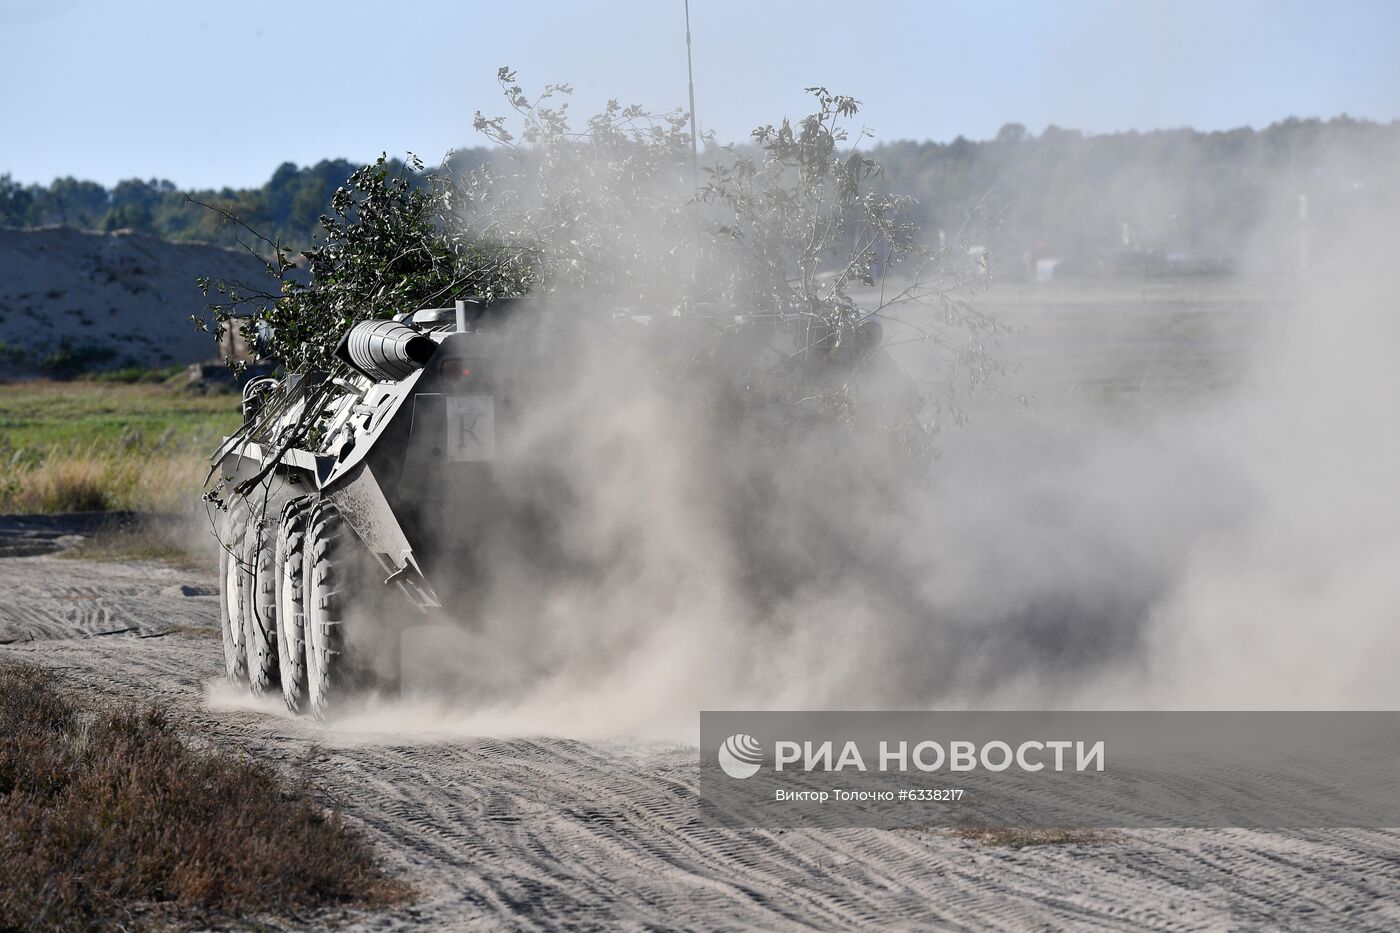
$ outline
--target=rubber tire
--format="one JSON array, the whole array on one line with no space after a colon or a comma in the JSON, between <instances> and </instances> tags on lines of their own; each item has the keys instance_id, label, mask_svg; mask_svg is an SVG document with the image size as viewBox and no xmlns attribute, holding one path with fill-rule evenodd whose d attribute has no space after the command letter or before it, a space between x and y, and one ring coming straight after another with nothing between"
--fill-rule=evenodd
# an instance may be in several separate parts
<instances>
[{"instance_id":1,"label":"rubber tire","mask_svg":"<svg viewBox=\"0 0 1400 933\"><path fill-rule=\"evenodd\" d=\"M245 500L235 499L230 504L222 523L219 536L220 624L226 675L234 684L247 684L247 668L243 619L244 595L243 551L248 517L248 511Z\"/></svg>"},{"instance_id":2,"label":"rubber tire","mask_svg":"<svg viewBox=\"0 0 1400 933\"><path fill-rule=\"evenodd\" d=\"M244 641L249 688L256 695L265 695L279 688L276 601L276 579L274 571L274 541L275 521L265 511L248 521L245 535L244 558Z\"/></svg>"},{"instance_id":3,"label":"rubber tire","mask_svg":"<svg viewBox=\"0 0 1400 933\"><path fill-rule=\"evenodd\" d=\"M285 513L277 535L274 557L276 584L278 662L283 698L289 710L295 714L305 713L309 704L305 634L304 583L304 548L310 508L308 503L291 506Z\"/></svg>"},{"instance_id":4,"label":"rubber tire","mask_svg":"<svg viewBox=\"0 0 1400 933\"><path fill-rule=\"evenodd\" d=\"M339 710L356 690L357 680L346 641L345 613L353 603L358 570L364 563L359 557L363 549L334 506L323 502L312 511L304 553L305 582L304 589L308 695L310 710L318 721L325 722Z\"/></svg>"}]
</instances>

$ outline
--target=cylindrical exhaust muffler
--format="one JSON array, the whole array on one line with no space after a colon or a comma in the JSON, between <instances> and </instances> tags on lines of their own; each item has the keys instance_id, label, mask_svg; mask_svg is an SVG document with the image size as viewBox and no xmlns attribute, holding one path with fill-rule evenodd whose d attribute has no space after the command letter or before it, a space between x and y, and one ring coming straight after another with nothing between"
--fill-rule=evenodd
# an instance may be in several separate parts
<instances>
[{"instance_id":1,"label":"cylindrical exhaust muffler","mask_svg":"<svg viewBox=\"0 0 1400 933\"><path fill-rule=\"evenodd\" d=\"M398 381L424 366L432 356L437 346L434 341L408 326L389 320L375 320L358 323L348 330L338 350L338 355L364 374L377 380Z\"/></svg>"}]
</instances>

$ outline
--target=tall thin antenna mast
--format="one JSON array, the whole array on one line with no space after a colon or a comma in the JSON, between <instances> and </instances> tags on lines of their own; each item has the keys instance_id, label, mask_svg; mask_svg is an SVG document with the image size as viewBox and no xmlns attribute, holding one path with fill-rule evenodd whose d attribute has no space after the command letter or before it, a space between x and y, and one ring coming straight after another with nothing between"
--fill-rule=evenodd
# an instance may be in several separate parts
<instances>
[{"instance_id":1,"label":"tall thin antenna mast","mask_svg":"<svg viewBox=\"0 0 1400 933\"><path fill-rule=\"evenodd\" d=\"M697 194L699 190L698 167L698 140L693 77L692 46L689 13L689 0L684 0L690 120L691 136L692 199L694 200L692 214L694 220L696 241L692 256L690 295L685 301L686 305L698 300L698 283L700 254L701 222Z\"/></svg>"},{"instance_id":2,"label":"tall thin antenna mast","mask_svg":"<svg viewBox=\"0 0 1400 933\"><path fill-rule=\"evenodd\" d=\"M687 56L690 122L691 126L692 170L693 189L698 190L698 151L693 77L693 65L691 51L691 36L689 14L689 0L684 0Z\"/></svg>"}]
</instances>

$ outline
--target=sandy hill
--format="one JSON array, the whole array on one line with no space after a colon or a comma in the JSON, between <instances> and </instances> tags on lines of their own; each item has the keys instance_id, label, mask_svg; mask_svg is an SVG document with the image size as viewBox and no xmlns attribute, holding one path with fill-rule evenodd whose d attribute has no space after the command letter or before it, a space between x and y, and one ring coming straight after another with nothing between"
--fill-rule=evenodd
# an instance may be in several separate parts
<instances>
[{"instance_id":1,"label":"sandy hill","mask_svg":"<svg viewBox=\"0 0 1400 933\"><path fill-rule=\"evenodd\" d=\"M94 369L135 365L156 366L212 359L218 351L210 335L196 330L189 315L202 315L206 300L195 285L196 277L229 278L258 284L265 277L260 264L245 252L199 243L172 242L134 231L103 233L60 227L21 229L0 226L0 372L17 373L37 370L60 349Z\"/></svg>"}]
</instances>

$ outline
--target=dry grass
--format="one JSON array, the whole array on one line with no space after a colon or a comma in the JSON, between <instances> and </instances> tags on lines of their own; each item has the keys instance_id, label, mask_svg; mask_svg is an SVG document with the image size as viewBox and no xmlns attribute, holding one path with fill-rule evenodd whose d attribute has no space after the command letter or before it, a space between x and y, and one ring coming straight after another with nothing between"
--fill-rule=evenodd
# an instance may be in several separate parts
<instances>
[{"instance_id":1,"label":"dry grass","mask_svg":"<svg viewBox=\"0 0 1400 933\"><path fill-rule=\"evenodd\" d=\"M16 513L127 510L176 512L198 496L208 469L208 457L219 440L240 422L237 399L196 397L169 386L142 384L131 385L88 382L39 382L0 384L0 512Z\"/></svg>"},{"instance_id":2,"label":"dry grass","mask_svg":"<svg viewBox=\"0 0 1400 933\"><path fill-rule=\"evenodd\" d=\"M1113 834L1100 830L1077 828L1046 828L1013 827L1009 828L963 828L952 830L954 837L976 842L982 845L1017 849L1034 846L1051 845L1098 845L1114 841Z\"/></svg>"},{"instance_id":3,"label":"dry grass","mask_svg":"<svg viewBox=\"0 0 1400 933\"><path fill-rule=\"evenodd\" d=\"M18 466L0 481L0 513L50 513L125 510L174 511L188 506L197 496L208 465L206 458L194 453L160 455L114 448L93 448L75 453L54 452L35 466Z\"/></svg>"},{"instance_id":4,"label":"dry grass","mask_svg":"<svg viewBox=\"0 0 1400 933\"><path fill-rule=\"evenodd\" d=\"M182 742L157 709L86 712L57 690L51 675L30 666L0 665L0 929L88 930L122 927L250 924L250 916L296 916L304 924L306 911L387 905L407 898L408 886L387 876L377 864L365 839L300 787L287 785L268 766L245 758L193 751Z\"/></svg>"},{"instance_id":5,"label":"dry grass","mask_svg":"<svg viewBox=\"0 0 1400 933\"><path fill-rule=\"evenodd\" d=\"M165 627L165 633L191 638L202 639L219 639L221 634L218 628L214 626L177 623Z\"/></svg>"}]
</instances>

